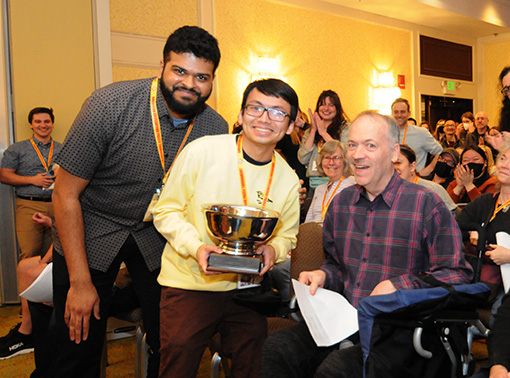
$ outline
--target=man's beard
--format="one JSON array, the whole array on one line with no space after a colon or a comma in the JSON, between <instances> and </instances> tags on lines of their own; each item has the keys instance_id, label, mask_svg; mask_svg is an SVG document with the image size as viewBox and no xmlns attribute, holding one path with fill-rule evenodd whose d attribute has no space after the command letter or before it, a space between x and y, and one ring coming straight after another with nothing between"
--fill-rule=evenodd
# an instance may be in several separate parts
<instances>
[{"instance_id":1,"label":"man's beard","mask_svg":"<svg viewBox=\"0 0 510 378\"><path fill-rule=\"evenodd\" d=\"M174 97L174 93L181 87L175 86L172 89L168 88L164 82L164 80L160 79L160 86L162 94L168 107L174 112L180 115L187 116L193 116L197 114L202 108L207 100L210 96L212 89L206 96L202 96L199 92L193 89L188 90L198 96L195 102L189 103L184 103L179 101Z\"/></svg>"}]
</instances>

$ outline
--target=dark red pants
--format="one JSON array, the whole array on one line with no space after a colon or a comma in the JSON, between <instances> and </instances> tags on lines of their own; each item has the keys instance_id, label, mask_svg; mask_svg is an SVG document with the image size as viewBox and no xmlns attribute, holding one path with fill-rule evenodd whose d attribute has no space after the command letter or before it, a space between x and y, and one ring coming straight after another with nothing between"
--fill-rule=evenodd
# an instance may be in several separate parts
<instances>
[{"instance_id":1,"label":"dark red pants","mask_svg":"<svg viewBox=\"0 0 510 378\"><path fill-rule=\"evenodd\" d=\"M204 351L213 335L220 332L222 349L228 357L232 359L231 371L234 378L241 378L258 377L262 347L267 334L267 322L265 317L252 310L234 303L233 298L235 291L223 292L209 292L185 290L163 287L161 296L160 309L160 329L161 351L160 378L195 377Z\"/></svg>"}]
</instances>

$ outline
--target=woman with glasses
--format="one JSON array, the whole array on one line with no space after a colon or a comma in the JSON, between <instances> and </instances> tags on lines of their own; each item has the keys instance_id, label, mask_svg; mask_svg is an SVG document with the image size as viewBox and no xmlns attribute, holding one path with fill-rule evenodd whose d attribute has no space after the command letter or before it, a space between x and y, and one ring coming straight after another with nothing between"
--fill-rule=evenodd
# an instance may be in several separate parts
<instances>
[{"instance_id":1,"label":"woman with glasses","mask_svg":"<svg viewBox=\"0 0 510 378\"><path fill-rule=\"evenodd\" d=\"M306 217L305 222L322 222L326 213L326 211L333 197L347 187L355 184L354 177L350 175L350 171L346 156L346 149L344 145L336 139L325 143L321 150L317 159L317 164L318 170L321 174L325 174L328 179L327 183L319 185L315 190L312 202L310 206Z\"/></svg>"},{"instance_id":2,"label":"woman with glasses","mask_svg":"<svg viewBox=\"0 0 510 378\"><path fill-rule=\"evenodd\" d=\"M503 232L510 233L509 227L510 221L510 170L510 141L504 141L496 160L496 176L500 184L498 191L481 195L468 204L456 217L458 224L463 231L463 235L466 242L465 255L474 257L470 261L475 269L477 262L477 245L485 246L485 253L483 257L480 280L489 286L492 292L491 301L504 295L500 270L500 265L510 263L510 249L498 245L497 232ZM499 303L496 301L492 308L492 316L496 313Z\"/></svg>"},{"instance_id":3,"label":"woman with glasses","mask_svg":"<svg viewBox=\"0 0 510 378\"><path fill-rule=\"evenodd\" d=\"M451 182L455 180L454 174L454 170L457 165L459 161L459 154L456 149L450 148L444 148L440 155L437 158L433 171L431 175L424 178L441 185L445 190Z\"/></svg>"},{"instance_id":4,"label":"woman with glasses","mask_svg":"<svg viewBox=\"0 0 510 378\"><path fill-rule=\"evenodd\" d=\"M451 212L454 212L457 206L442 186L432 181L426 180L421 178L416 171L416 154L410 147L404 144L400 144L400 153L398 158L394 165L396 171L402 179L424 186L433 191L441 198Z\"/></svg>"},{"instance_id":5,"label":"woman with glasses","mask_svg":"<svg viewBox=\"0 0 510 378\"><path fill-rule=\"evenodd\" d=\"M470 145L464 149L460 157L460 162L456 167L454 171L455 176L455 180L450 183L447 189L448 192L455 203L468 203L484 193L491 193L495 191L497 180L495 176L490 175L488 168L488 159L486 153L478 146Z\"/></svg>"},{"instance_id":6,"label":"woman with glasses","mask_svg":"<svg viewBox=\"0 0 510 378\"><path fill-rule=\"evenodd\" d=\"M316 159L324 144L332 139L347 141L348 135L348 119L342 107L338 94L332 90L322 91L317 102L315 113L309 112L311 120L311 126L305 133L300 147L298 151L298 159L302 164L307 165L307 176L310 180L310 188L314 189L318 186L328 182L328 178L320 174L317 166Z\"/></svg>"}]
</instances>

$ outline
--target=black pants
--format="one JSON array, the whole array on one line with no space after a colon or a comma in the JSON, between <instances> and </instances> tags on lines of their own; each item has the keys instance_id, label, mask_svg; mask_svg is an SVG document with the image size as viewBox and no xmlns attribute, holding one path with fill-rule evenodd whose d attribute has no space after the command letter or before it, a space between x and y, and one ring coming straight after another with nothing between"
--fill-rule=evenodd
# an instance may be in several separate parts
<instances>
[{"instance_id":1,"label":"black pants","mask_svg":"<svg viewBox=\"0 0 510 378\"><path fill-rule=\"evenodd\" d=\"M340 378L363 378L363 360L361 347L359 343L346 349L338 350L339 344L329 347L318 347L312 337L304 321L295 326L278 331L267 338L263 348L260 378L301 378L318 377L325 378L329 377Z\"/></svg>"},{"instance_id":2,"label":"black pants","mask_svg":"<svg viewBox=\"0 0 510 378\"><path fill-rule=\"evenodd\" d=\"M32 332L34 343L34 351L35 369L30 376L30 378L50 378L54 377L53 372L55 340L54 329L54 308L40 303L36 303L28 301L29 308L32 320Z\"/></svg>"},{"instance_id":3,"label":"black pants","mask_svg":"<svg viewBox=\"0 0 510 378\"><path fill-rule=\"evenodd\" d=\"M141 305L144 327L147 334L147 342L150 348L149 355L148 377L153 378L158 377L159 361L159 304L161 289L157 281L159 270L149 271L133 237L129 236L106 273L94 269L90 269L91 278L100 299L100 321L91 315L88 339L77 344L69 339L69 330L64 320L65 305L68 291L70 286L67 268L64 258L58 254L54 253L53 283L56 324L57 348L55 370L55 377L87 377L94 378L99 377L102 347L106 330L106 323L109 312L113 284L117 275L120 265L124 261L130 274L134 291L138 301Z\"/></svg>"}]
</instances>

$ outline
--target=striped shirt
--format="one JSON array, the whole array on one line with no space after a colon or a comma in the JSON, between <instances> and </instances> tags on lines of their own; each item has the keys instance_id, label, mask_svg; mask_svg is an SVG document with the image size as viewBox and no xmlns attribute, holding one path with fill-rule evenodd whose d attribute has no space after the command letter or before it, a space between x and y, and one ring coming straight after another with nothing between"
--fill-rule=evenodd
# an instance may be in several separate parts
<instances>
[{"instance_id":1,"label":"striped shirt","mask_svg":"<svg viewBox=\"0 0 510 378\"><path fill-rule=\"evenodd\" d=\"M472 276L472 268L465 262L462 252L462 242L461 233L455 220L441 199L434 193L421 186L403 180L395 173L384 190L373 201L369 200L363 187L356 185L345 189L335 197L330 205L324 221L323 242L326 260L321 268L326 274L325 288L342 293L355 308L362 298L370 295L376 285L385 280L390 280L397 289L412 289L428 286L415 276L422 272L431 274L439 280L453 284L468 283Z\"/></svg>"}]
</instances>

